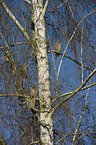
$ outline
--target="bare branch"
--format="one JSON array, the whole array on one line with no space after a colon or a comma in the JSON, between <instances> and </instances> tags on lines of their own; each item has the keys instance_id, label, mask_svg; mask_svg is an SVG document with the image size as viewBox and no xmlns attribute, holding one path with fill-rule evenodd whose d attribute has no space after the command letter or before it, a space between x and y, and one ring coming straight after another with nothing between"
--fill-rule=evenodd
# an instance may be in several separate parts
<instances>
[{"instance_id":1,"label":"bare branch","mask_svg":"<svg viewBox=\"0 0 96 145\"><path fill-rule=\"evenodd\" d=\"M1 3L3 7L7 13L10 17L20 30L29 42L30 38L28 34L18 21L9 9L3 0L1 0Z\"/></svg>"},{"instance_id":2,"label":"bare branch","mask_svg":"<svg viewBox=\"0 0 96 145\"><path fill-rule=\"evenodd\" d=\"M74 91L73 91L66 93L59 96L53 100L52 104L53 104L59 99L65 96L72 94ZM92 84L87 86L80 89L80 91L82 91L96 85L96 83L94 83Z\"/></svg>"},{"instance_id":3,"label":"bare branch","mask_svg":"<svg viewBox=\"0 0 96 145\"><path fill-rule=\"evenodd\" d=\"M72 11L71 7L68 1L69 0L66 0L70 11L72 15L73 21L74 19L75 23L77 23L74 17L74 15Z\"/></svg>"},{"instance_id":4,"label":"bare branch","mask_svg":"<svg viewBox=\"0 0 96 145\"><path fill-rule=\"evenodd\" d=\"M29 144L31 145L36 144L41 142L39 141L35 141Z\"/></svg>"},{"instance_id":5,"label":"bare branch","mask_svg":"<svg viewBox=\"0 0 96 145\"><path fill-rule=\"evenodd\" d=\"M73 138L72 145L74 145L74 143L76 136L78 130L79 130L81 123L81 122L85 108L84 108L81 113L80 117L79 122L76 129L75 130Z\"/></svg>"},{"instance_id":6,"label":"bare branch","mask_svg":"<svg viewBox=\"0 0 96 145\"><path fill-rule=\"evenodd\" d=\"M11 47L24 44L28 44L28 42L17 42L19 43L9 45L10 48ZM7 48L8 46L3 46L1 47L0 48L0 49Z\"/></svg>"},{"instance_id":7,"label":"bare branch","mask_svg":"<svg viewBox=\"0 0 96 145\"><path fill-rule=\"evenodd\" d=\"M76 135L80 127L82 118L83 116L83 114L87 106L87 102L86 102L89 91L89 87L85 97L85 105L82 111L81 110L81 114L80 117L79 122L76 129L75 130L73 138L72 145L76 145L74 144L76 137ZM91 79L90 78L89 85L91 83Z\"/></svg>"},{"instance_id":8,"label":"bare branch","mask_svg":"<svg viewBox=\"0 0 96 145\"><path fill-rule=\"evenodd\" d=\"M95 134L96 132L87 132L92 130L85 130L81 132L78 132L76 135L84 134L80 136L75 143L75 145L77 141L84 136L88 134ZM73 134L68 134L66 135L57 141L55 145L56 145L63 140L64 140L69 136L73 136Z\"/></svg>"},{"instance_id":9,"label":"bare branch","mask_svg":"<svg viewBox=\"0 0 96 145\"><path fill-rule=\"evenodd\" d=\"M47 17L52 13L59 8L65 3L66 3L66 0L63 2L62 3L62 4L56 8L53 9L47 16Z\"/></svg>"},{"instance_id":10,"label":"bare branch","mask_svg":"<svg viewBox=\"0 0 96 145\"><path fill-rule=\"evenodd\" d=\"M24 1L32 6L32 3L28 0L24 0Z\"/></svg>"},{"instance_id":11,"label":"bare branch","mask_svg":"<svg viewBox=\"0 0 96 145\"><path fill-rule=\"evenodd\" d=\"M79 92L82 88L88 81L96 72L96 67L91 73L90 75L89 73L89 75L85 80L77 89L72 92L73 93L69 95L58 103L56 105L53 109L52 107L52 110L49 111L52 112L52 114L55 112L58 107L71 98L76 94L78 93L76 92Z\"/></svg>"},{"instance_id":12,"label":"bare branch","mask_svg":"<svg viewBox=\"0 0 96 145\"><path fill-rule=\"evenodd\" d=\"M83 20L82 22L82 26L81 39L81 68L82 74L81 72L82 78L81 76L82 80L82 84L83 82L84 71L83 64L83 50L82 46L83 36Z\"/></svg>"},{"instance_id":13,"label":"bare branch","mask_svg":"<svg viewBox=\"0 0 96 145\"><path fill-rule=\"evenodd\" d=\"M29 98L31 96L19 94L0 94L0 97L10 97L15 96L25 98L23 97Z\"/></svg>"},{"instance_id":14,"label":"bare branch","mask_svg":"<svg viewBox=\"0 0 96 145\"><path fill-rule=\"evenodd\" d=\"M67 55L64 55L66 57L77 63L77 64L81 66L81 63L80 63L76 60ZM82 66L90 70L92 70L94 69L84 65ZM53 52L58 53L58 52L59 51L52 50L50 51L48 51L48 53ZM64 54L60 52L59 53L60 55L62 55Z\"/></svg>"},{"instance_id":15,"label":"bare branch","mask_svg":"<svg viewBox=\"0 0 96 145\"><path fill-rule=\"evenodd\" d=\"M58 70L58 75L59 77L60 69L62 64L63 58L65 55L65 54L70 42L74 36L76 32L77 29L83 20L90 15L95 12L96 12L96 10L94 8L92 11L82 18L76 27L73 33L68 42L66 46L62 57L60 63Z\"/></svg>"},{"instance_id":16,"label":"bare branch","mask_svg":"<svg viewBox=\"0 0 96 145\"><path fill-rule=\"evenodd\" d=\"M78 138L74 143L74 145L76 145L77 141L83 137L88 134L96 134L96 132L87 132L89 133L85 133Z\"/></svg>"},{"instance_id":17,"label":"bare branch","mask_svg":"<svg viewBox=\"0 0 96 145\"><path fill-rule=\"evenodd\" d=\"M46 0L43 11L43 15L44 17L48 6L49 0Z\"/></svg>"}]
</instances>

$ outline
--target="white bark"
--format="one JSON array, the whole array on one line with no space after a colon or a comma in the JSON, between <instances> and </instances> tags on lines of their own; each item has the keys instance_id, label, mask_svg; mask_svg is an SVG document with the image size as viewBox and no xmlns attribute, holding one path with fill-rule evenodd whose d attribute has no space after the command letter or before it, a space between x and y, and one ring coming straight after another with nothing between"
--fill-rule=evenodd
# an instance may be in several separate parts
<instances>
[{"instance_id":1,"label":"white bark","mask_svg":"<svg viewBox=\"0 0 96 145\"><path fill-rule=\"evenodd\" d=\"M42 144L51 145L53 144L53 120L51 114L48 113L48 112L51 108L51 104L50 95L51 97L50 91L50 87L49 72L48 61L47 50L46 41L45 26L45 22L43 14L43 0L33 0L33 12L35 27L35 41L37 46L36 50L37 54L38 70L38 76L39 90L40 108L40 130L41 136L40 136Z\"/></svg>"},{"instance_id":2,"label":"white bark","mask_svg":"<svg viewBox=\"0 0 96 145\"><path fill-rule=\"evenodd\" d=\"M35 29L32 42L35 41L34 44L36 45L32 45L36 54L37 58L38 79L39 92L40 108L40 134L41 144L48 145L53 145L53 120L52 116L54 112L55 112L57 108L72 97L78 92L83 89L83 87L88 81L96 72L96 67L92 72L80 86L75 90L70 93L69 91L67 94L68 96L60 101L60 102L56 104L56 105L52 110L51 107L51 100L50 85L49 70L48 61L47 50L46 41L45 26L45 22L44 17L48 4L48 0L46 0L45 6L43 8L43 0L32 0L32 9L33 7L32 14L32 19L35 25ZM7 13L18 27L28 41L32 41L31 40L28 34L17 20L8 8L6 4L5 4L3 0L0 0L0 1ZM62 57L59 67L58 72L58 77L59 75L61 66L63 58L70 42L72 39L77 29L77 28L84 19L92 13L96 11L96 10L92 10L90 13L83 18L82 19L78 24L69 40ZM66 94L62 94L64 95L57 97L59 98L54 99L53 103L58 99L64 96L66 96ZM27 2L28 2L28 0L24 0Z\"/></svg>"},{"instance_id":3,"label":"white bark","mask_svg":"<svg viewBox=\"0 0 96 145\"><path fill-rule=\"evenodd\" d=\"M49 70L48 63L47 49L46 42L45 25L44 15L48 4L48 0L46 3L45 7L43 9L43 0L32 0L33 6L33 13L32 11L33 18L35 25L35 38L32 42L35 40L36 43L35 47L37 55L37 59L38 65L37 67L38 71L39 94L40 104L40 134L41 144L52 145L53 145L53 121L51 113L48 113L51 108L51 102L50 95L51 97L50 88ZM14 23L15 23L26 38L29 42L30 40L30 38L28 34L21 25L8 8L4 1L2 0L0 1L9 16L10 16Z\"/></svg>"}]
</instances>

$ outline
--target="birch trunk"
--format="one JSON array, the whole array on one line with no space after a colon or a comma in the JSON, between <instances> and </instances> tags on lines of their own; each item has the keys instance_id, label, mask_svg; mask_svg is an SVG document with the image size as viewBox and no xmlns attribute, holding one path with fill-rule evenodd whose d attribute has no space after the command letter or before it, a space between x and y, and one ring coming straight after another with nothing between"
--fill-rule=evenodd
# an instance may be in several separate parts
<instances>
[{"instance_id":1,"label":"birch trunk","mask_svg":"<svg viewBox=\"0 0 96 145\"><path fill-rule=\"evenodd\" d=\"M35 26L35 34L36 50L35 49L37 56L37 60L38 78L39 91L40 109L40 135L41 143L44 144L49 145L53 145L53 121L51 113L48 113L51 108L51 102L50 95L51 97L50 88L49 70L48 61L47 49L46 42L45 26L45 22L43 14L43 0L34 0L32 1L33 5L33 11L32 13Z\"/></svg>"},{"instance_id":2,"label":"birch trunk","mask_svg":"<svg viewBox=\"0 0 96 145\"><path fill-rule=\"evenodd\" d=\"M48 112L51 108L51 99L50 87L49 70L48 64L47 47L46 42L45 25L44 15L45 13L45 9L43 9L43 0L32 0L33 7L32 16L33 16L32 20L34 21L35 27L35 31L33 35L33 37L32 46L34 42L35 44L35 55L37 56L37 60L38 78L39 93L40 107L40 136L41 144L49 145L53 145L53 123L52 114ZM26 38L29 42L31 40L28 34L21 25L8 8L4 1L2 0L0 1L3 7L9 16L10 16L14 23L15 23Z\"/></svg>"}]
</instances>

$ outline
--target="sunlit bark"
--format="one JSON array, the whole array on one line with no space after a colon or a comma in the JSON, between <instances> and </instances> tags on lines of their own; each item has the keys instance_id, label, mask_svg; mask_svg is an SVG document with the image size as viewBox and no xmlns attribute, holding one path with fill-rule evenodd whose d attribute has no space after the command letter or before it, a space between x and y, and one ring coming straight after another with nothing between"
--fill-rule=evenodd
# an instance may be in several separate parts
<instances>
[{"instance_id":1,"label":"sunlit bark","mask_svg":"<svg viewBox=\"0 0 96 145\"><path fill-rule=\"evenodd\" d=\"M43 0L41 0L38 2L37 0L33 0L33 12L35 27L35 40L37 48L36 49L37 58L38 66L38 76L39 90L40 108L40 124L41 142L48 145L54 144L53 143L53 123L52 118L50 113L47 112L51 109L51 104L50 95L51 97L50 90L49 72L48 61L47 51L46 40L45 27L45 23L43 13Z\"/></svg>"}]
</instances>

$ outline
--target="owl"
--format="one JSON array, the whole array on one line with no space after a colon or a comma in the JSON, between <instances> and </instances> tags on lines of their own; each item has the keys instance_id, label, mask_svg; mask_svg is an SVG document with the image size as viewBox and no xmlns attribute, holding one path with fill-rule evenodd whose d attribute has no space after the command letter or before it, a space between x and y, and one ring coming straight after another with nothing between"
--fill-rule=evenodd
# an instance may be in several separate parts
<instances>
[{"instance_id":1,"label":"owl","mask_svg":"<svg viewBox=\"0 0 96 145\"><path fill-rule=\"evenodd\" d=\"M37 88L35 86L31 86L30 89L30 95L31 99L38 97L37 96Z\"/></svg>"},{"instance_id":2,"label":"owl","mask_svg":"<svg viewBox=\"0 0 96 145\"><path fill-rule=\"evenodd\" d=\"M20 67L20 72L23 80L22 84L23 82L23 88L25 88L25 81L27 77L28 71L28 66L24 63L25 64Z\"/></svg>"},{"instance_id":3,"label":"owl","mask_svg":"<svg viewBox=\"0 0 96 145\"><path fill-rule=\"evenodd\" d=\"M55 51L59 52L59 53L56 53L56 60L59 56L60 51L61 53L61 50L62 46L60 41L56 41L55 46Z\"/></svg>"},{"instance_id":4,"label":"owl","mask_svg":"<svg viewBox=\"0 0 96 145\"><path fill-rule=\"evenodd\" d=\"M33 113L34 114L37 112L33 109L36 109L36 104L37 92L37 88L35 86L31 86L30 89L30 101L31 105L30 103L31 107L31 110Z\"/></svg>"}]
</instances>

